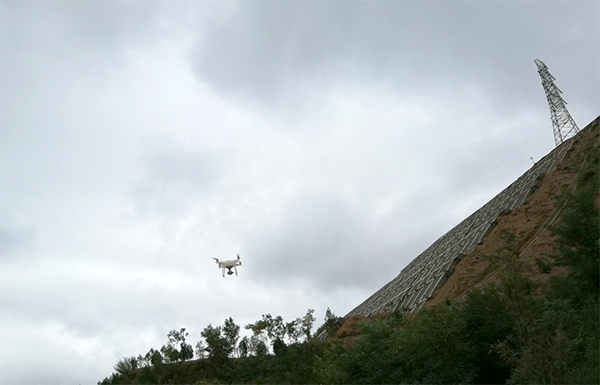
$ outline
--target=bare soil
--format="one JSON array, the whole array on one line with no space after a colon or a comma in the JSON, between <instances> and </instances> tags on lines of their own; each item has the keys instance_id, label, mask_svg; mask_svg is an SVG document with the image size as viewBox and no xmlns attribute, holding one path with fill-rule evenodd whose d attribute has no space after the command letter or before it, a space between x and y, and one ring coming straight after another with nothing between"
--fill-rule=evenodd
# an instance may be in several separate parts
<instances>
[{"instance_id":1,"label":"bare soil","mask_svg":"<svg viewBox=\"0 0 600 385\"><path fill-rule=\"evenodd\" d=\"M581 133L563 159L559 161L554 171L546 174L541 181L539 188L527 197L526 202L506 215L497 218L497 225L473 252L466 255L456 266L454 271L441 288L436 291L425 306L431 306L448 299L461 299L469 288L481 287L498 281L497 275L498 271L490 263L490 257L507 245L501 236L502 231L506 230L516 236L514 249L519 255L519 259L524 265L525 272L535 281L544 285L552 275L560 273L561 269L556 269L549 274L540 273L535 259L542 259L553 252L554 237L547 227L556 222L561 207L559 199L566 190L574 190L577 174L585 160L585 154L599 149L599 119L597 119Z\"/></svg>"}]
</instances>

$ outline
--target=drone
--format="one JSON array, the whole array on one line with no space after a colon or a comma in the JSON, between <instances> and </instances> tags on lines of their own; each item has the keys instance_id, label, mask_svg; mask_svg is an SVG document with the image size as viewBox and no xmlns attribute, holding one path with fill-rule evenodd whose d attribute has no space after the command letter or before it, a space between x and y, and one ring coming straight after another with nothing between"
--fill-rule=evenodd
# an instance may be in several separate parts
<instances>
[{"instance_id":1,"label":"drone","mask_svg":"<svg viewBox=\"0 0 600 385\"><path fill-rule=\"evenodd\" d=\"M237 266L241 266L242 264L241 260L239 255L237 255L237 259L233 260L221 261L219 261L219 259L213 257L213 258L216 262L218 265L218 267L222 269L222 274L224 278L225 276L225 270L227 267L228 271L227 274L232 276L233 272L231 271L232 267L235 271L236 276L238 275L237 270Z\"/></svg>"}]
</instances>

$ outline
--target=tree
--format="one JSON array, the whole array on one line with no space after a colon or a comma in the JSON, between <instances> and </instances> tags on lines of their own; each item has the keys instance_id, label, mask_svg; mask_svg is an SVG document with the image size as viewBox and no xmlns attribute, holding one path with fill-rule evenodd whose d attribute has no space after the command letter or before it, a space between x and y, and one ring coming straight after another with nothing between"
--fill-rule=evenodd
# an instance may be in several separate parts
<instances>
[{"instance_id":1,"label":"tree","mask_svg":"<svg viewBox=\"0 0 600 385\"><path fill-rule=\"evenodd\" d=\"M167 345L163 345L160 350L167 363L181 362L193 358L193 349L191 345L186 343L186 338L188 334L185 328L181 328L179 331L175 330L171 330L168 334L168 341Z\"/></svg>"},{"instance_id":2,"label":"tree","mask_svg":"<svg viewBox=\"0 0 600 385\"><path fill-rule=\"evenodd\" d=\"M247 336L244 336L241 340L238 347L240 357L247 357L249 352L249 340Z\"/></svg>"},{"instance_id":3,"label":"tree","mask_svg":"<svg viewBox=\"0 0 600 385\"><path fill-rule=\"evenodd\" d=\"M201 333L201 335L205 340L207 346L205 350L208 354L208 358L215 360L221 360L226 359L231 355L232 349L230 342L226 338L222 336L222 331L221 327L213 327L210 323Z\"/></svg>"},{"instance_id":4,"label":"tree","mask_svg":"<svg viewBox=\"0 0 600 385\"><path fill-rule=\"evenodd\" d=\"M263 339L256 335L252 335L248 340L248 353L252 354L258 357L265 356L268 354L268 348L266 344Z\"/></svg>"},{"instance_id":5,"label":"tree","mask_svg":"<svg viewBox=\"0 0 600 385\"><path fill-rule=\"evenodd\" d=\"M282 317L280 316L276 316L278 317L273 318L267 330L268 334L271 339L279 339L283 341L283 337L284 339L286 333L286 329L285 324Z\"/></svg>"},{"instance_id":6,"label":"tree","mask_svg":"<svg viewBox=\"0 0 600 385\"><path fill-rule=\"evenodd\" d=\"M203 341L198 341L196 344L195 349L195 353L197 358L202 359L206 357L206 347Z\"/></svg>"},{"instance_id":7,"label":"tree","mask_svg":"<svg viewBox=\"0 0 600 385\"><path fill-rule=\"evenodd\" d=\"M568 383L585 383L580 376L586 371L582 366L584 354L582 340L582 325L577 314L568 301L562 300L551 301L539 300L542 304L537 315L531 318L527 329L518 340L509 338L497 345L495 350L501 353L513 366L513 372L510 379L512 383L536 383L545 384Z\"/></svg>"},{"instance_id":8,"label":"tree","mask_svg":"<svg viewBox=\"0 0 600 385\"><path fill-rule=\"evenodd\" d=\"M315 334L316 336L320 336L323 334L327 336L333 335L341 325L342 319L341 317L337 317L329 308L327 308L324 319L324 323L318 328Z\"/></svg>"},{"instance_id":9,"label":"tree","mask_svg":"<svg viewBox=\"0 0 600 385\"><path fill-rule=\"evenodd\" d=\"M165 360L160 351L156 350L152 347L146 354L144 358L145 361L149 363L149 365L156 367L160 367L164 364Z\"/></svg>"},{"instance_id":10,"label":"tree","mask_svg":"<svg viewBox=\"0 0 600 385\"><path fill-rule=\"evenodd\" d=\"M231 348L231 350L235 355L237 348L236 350L237 343L239 336L240 327L235 323L231 317L225 320L224 325L222 329L224 337L228 342Z\"/></svg>"},{"instance_id":11,"label":"tree","mask_svg":"<svg viewBox=\"0 0 600 385\"><path fill-rule=\"evenodd\" d=\"M260 357L268 355L268 348L264 341L262 340L256 340L254 346L254 350L257 357Z\"/></svg>"},{"instance_id":12,"label":"tree","mask_svg":"<svg viewBox=\"0 0 600 385\"><path fill-rule=\"evenodd\" d=\"M129 373L137 369L139 365L138 359L135 357L125 357L117 362L114 366L115 371L121 375Z\"/></svg>"},{"instance_id":13,"label":"tree","mask_svg":"<svg viewBox=\"0 0 600 385\"><path fill-rule=\"evenodd\" d=\"M314 309L308 309L306 314L305 315L302 319L301 324L302 331L305 336L307 340L311 338L311 334L313 325L316 319L314 316Z\"/></svg>"},{"instance_id":14,"label":"tree","mask_svg":"<svg viewBox=\"0 0 600 385\"><path fill-rule=\"evenodd\" d=\"M287 346L283 340L279 337L276 337L272 344L274 354L277 356L284 356L287 350Z\"/></svg>"},{"instance_id":15,"label":"tree","mask_svg":"<svg viewBox=\"0 0 600 385\"><path fill-rule=\"evenodd\" d=\"M499 290L494 286L478 290L472 290L468 292L462 310L464 321L464 340L469 343L472 356L469 360L479 368L477 383L490 384L506 383L510 376L510 365L493 349L495 345L505 340L513 335L514 327L514 319L507 306L502 300Z\"/></svg>"},{"instance_id":16,"label":"tree","mask_svg":"<svg viewBox=\"0 0 600 385\"><path fill-rule=\"evenodd\" d=\"M264 314L261 319L252 324L246 324L245 329L252 331L255 339L261 340L264 346L268 346L271 345L271 341L276 338L282 338L285 334L285 328L283 320L281 316L274 317L270 314ZM259 345L255 344L252 346L255 347Z\"/></svg>"},{"instance_id":17,"label":"tree","mask_svg":"<svg viewBox=\"0 0 600 385\"><path fill-rule=\"evenodd\" d=\"M297 343L302 334L301 323L301 318L296 318L296 319L285 324L286 333L290 342L295 343Z\"/></svg>"},{"instance_id":18,"label":"tree","mask_svg":"<svg viewBox=\"0 0 600 385\"><path fill-rule=\"evenodd\" d=\"M472 356L469 342L465 340L465 323L461 313L461 305L451 302L445 302L421 311L416 319L393 315L362 324L363 336L353 353L348 357L347 370L349 382L360 383L474 383L477 378L477 368L472 362Z\"/></svg>"}]
</instances>

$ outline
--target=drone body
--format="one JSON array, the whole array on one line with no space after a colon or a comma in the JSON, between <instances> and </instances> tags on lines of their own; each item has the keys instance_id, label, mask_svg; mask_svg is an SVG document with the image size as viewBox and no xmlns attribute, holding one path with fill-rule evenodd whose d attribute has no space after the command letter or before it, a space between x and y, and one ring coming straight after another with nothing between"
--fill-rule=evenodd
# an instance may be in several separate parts
<instances>
[{"instance_id":1,"label":"drone body","mask_svg":"<svg viewBox=\"0 0 600 385\"><path fill-rule=\"evenodd\" d=\"M237 259L234 260L220 261L216 258L213 258L216 262L219 268L221 268L223 277L225 276L225 269L228 269L227 273L228 275L232 275L234 273L230 270L233 268L237 277L238 273L237 272L237 266L241 266L243 264L242 263L238 254Z\"/></svg>"}]
</instances>

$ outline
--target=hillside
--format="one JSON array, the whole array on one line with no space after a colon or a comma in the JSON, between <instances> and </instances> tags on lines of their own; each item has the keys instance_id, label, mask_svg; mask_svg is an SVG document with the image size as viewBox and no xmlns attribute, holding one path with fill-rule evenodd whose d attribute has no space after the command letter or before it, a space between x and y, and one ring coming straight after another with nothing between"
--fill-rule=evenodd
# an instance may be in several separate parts
<instances>
[{"instance_id":1,"label":"hillside","mask_svg":"<svg viewBox=\"0 0 600 385\"><path fill-rule=\"evenodd\" d=\"M539 188L542 180L546 175L557 170L560 162L573 145L574 139L572 138L561 143L485 204L440 237L402 269L397 276L349 312L346 316L370 316L381 313L392 312L414 313L423 308L447 280L456 266L466 255L474 253L477 246L484 243L489 234L497 225L500 219L526 203Z\"/></svg>"},{"instance_id":2,"label":"hillside","mask_svg":"<svg viewBox=\"0 0 600 385\"><path fill-rule=\"evenodd\" d=\"M501 210L472 251L460 256L443 282L419 311L411 314L398 311L364 316L356 315L338 319L332 316L321 329L321 338L310 338L310 331L303 343L286 342L270 337L265 338L266 346L240 354L241 345L229 344L217 328L207 327L206 338L208 357L191 361L182 356L185 340L175 339L159 350L152 349L146 356L121 360L114 368L120 371L98 384L151 383L417 383L591 383L600 383L599 266L600 148L600 116L579 133L562 152L548 172L538 175L521 204L510 210ZM264 328L277 317L267 319L263 317ZM313 315L308 311L305 320Z\"/></svg>"},{"instance_id":3,"label":"hillside","mask_svg":"<svg viewBox=\"0 0 600 385\"><path fill-rule=\"evenodd\" d=\"M516 235L516 251L519 255L520 260L526 264L528 274L537 282L546 283L551 275L539 273L536 260L552 252L555 237L548 229L557 219L561 207L559 198L565 190L572 191L576 188L575 182L578 174L586 165L590 151L598 151L600 118L597 118L578 135L565 155L558 163L553 171L547 173L538 182L534 190L526 199L525 203L497 218L494 228L472 252L464 256L443 286L434 293L433 297L425 304L428 306L435 305L446 299L462 298L467 290L474 287L481 287L493 282L497 282L497 272L490 266L489 259L496 251L504 246L501 234L506 231Z\"/></svg>"},{"instance_id":4,"label":"hillside","mask_svg":"<svg viewBox=\"0 0 600 385\"><path fill-rule=\"evenodd\" d=\"M498 281L497 272L490 264L490 258L501 248L505 246L501 234L507 230L516 236L516 247L520 260L525 263L527 272L533 280L542 284L547 283L551 275L560 273L560 269L556 269L550 274L540 274L536 260L553 251L554 237L547 226L556 222L560 208L556 206L565 189L571 191L575 188L574 184L578 174L584 166L591 153L598 150L600 134L599 129L600 117L593 121L574 138L569 149L550 172L543 174L541 178L537 178L523 204L511 210L502 212L492 224L491 228L473 251L465 255L460 255L456 263L447 274L447 279L431 296L424 305L428 307L437 304L447 299L461 299L470 288L480 288ZM357 324L366 320L379 318L389 313L384 312L368 316L347 316L343 325L337 333L338 337L356 336L359 332Z\"/></svg>"}]
</instances>

